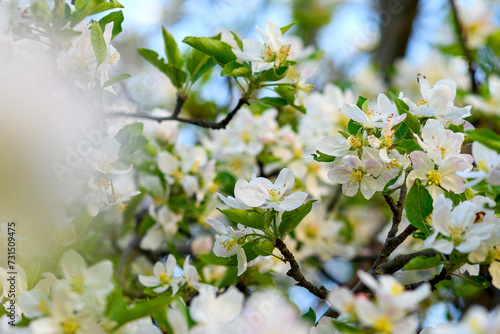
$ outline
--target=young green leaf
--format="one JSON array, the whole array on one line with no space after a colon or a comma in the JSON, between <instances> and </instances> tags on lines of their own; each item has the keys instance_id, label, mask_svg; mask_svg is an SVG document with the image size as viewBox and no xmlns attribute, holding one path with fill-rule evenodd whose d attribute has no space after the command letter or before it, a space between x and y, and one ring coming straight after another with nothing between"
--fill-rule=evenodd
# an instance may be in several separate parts
<instances>
[{"instance_id":1,"label":"young green leaf","mask_svg":"<svg viewBox=\"0 0 500 334\"><path fill-rule=\"evenodd\" d=\"M405 205L406 214L408 219L410 223L428 236L430 235L429 231L426 225L425 220L433 211L433 200L427 189L423 185L421 181L417 179L411 188L406 198Z\"/></svg>"},{"instance_id":2,"label":"young green leaf","mask_svg":"<svg viewBox=\"0 0 500 334\"><path fill-rule=\"evenodd\" d=\"M241 209L231 209L223 210L219 209L219 211L225 215L229 219L234 222L238 224L238 223L251 228L263 229L265 225L265 221L263 216L255 212L246 211Z\"/></svg>"},{"instance_id":3,"label":"young green leaf","mask_svg":"<svg viewBox=\"0 0 500 334\"><path fill-rule=\"evenodd\" d=\"M287 105L288 104L287 101L281 98L275 97L266 97L259 99L259 101L267 105L269 105L273 107L283 107Z\"/></svg>"},{"instance_id":4,"label":"young green leaf","mask_svg":"<svg viewBox=\"0 0 500 334\"><path fill-rule=\"evenodd\" d=\"M72 28L76 26L80 22L87 17L96 14L100 13L107 10L118 8L125 8L119 1L115 0L110 0L109 2L105 0L77 0L75 4L75 11L71 14L70 21L70 27Z\"/></svg>"},{"instance_id":5,"label":"young green leaf","mask_svg":"<svg viewBox=\"0 0 500 334\"><path fill-rule=\"evenodd\" d=\"M415 139L403 139L394 144L394 146L398 151L399 153L404 154L408 154L412 152L417 150L422 151L422 149Z\"/></svg>"},{"instance_id":6,"label":"young green leaf","mask_svg":"<svg viewBox=\"0 0 500 334\"><path fill-rule=\"evenodd\" d=\"M103 32L98 22L93 20L91 30L91 41L92 45L96 58L97 66L101 65L106 59L107 53L107 46L103 36Z\"/></svg>"},{"instance_id":7,"label":"young green leaf","mask_svg":"<svg viewBox=\"0 0 500 334\"><path fill-rule=\"evenodd\" d=\"M281 222L279 226L279 235L282 240L290 231L294 230L305 217L311 210L313 203L317 200L310 200L294 210L288 211L283 212L281 219Z\"/></svg>"},{"instance_id":8,"label":"young green leaf","mask_svg":"<svg viewBox=\"0 0 500 334\"><path fill-rule=\"evenodd\" d=\"M139 48L138 51L141 56L157 68L163 73L168 76L172 83L176 88L181 88L186 80L186 73L175 65L165 63L163 58L159 59L158 53L152 50L141 48Z\"/></svg>"},{"instance_id":9,"label":"young green leaf","mask_svg":"<svg viewBox=\"0 0 500 334\"><path fill-rule=\"evenodd\" d=\"M253 249L257 255L264 256L268 256L273 254L274 247L272 243L268 241L265 241L254 245Z\"/></svg>"},{"instance_id":10,"label":"young green leaf","mask_svg":"<svg viewBox=\"0 0 500 334\"><path fill-rule=\"evenodd\" d=\"M298 23L299 22L293 22L289 24L280 28L281 34L283 35L292 27Z\"/></svg>"},{"instance_id":11,"label":"young green leaf","mask_svg":"<svg viewBox=\"0 0 500 334\"><path fill-rule=\"evenodd\" d=\"M236 56L233 54L231 46L226 43L216 39L204 37L186 37L183 42L200 51L214 58L217 63L222 66L232 61L236 60Z\"/></svg>"},{"instance_id":12,"label":"young green leaf","mask_svg":"<svg viewBox=\"0 0 500 334\"><path fill-rule=\"evenodd\" d=\"M114 39L118 34L122 32L122 23L124 20L123 12L121 10L114 12L113 12L105 16L99 20L99 25L104 32L106 24L113 22L114 22L112 32L112 38L110 39Z\"/></svg>"},{"instance_id":13,"label":"young green leaf","mask_svg":"<svg viewBox=\"0 0 500 334\"><path fill-rule=\"evenodd\" d=\"M403 267L402 270L420 270L432 268L437 266L440 265L442 261L438 255L432 257L420 256L414 258Z\"/></svg>"},{"instance_id":14,"label":"young green leaf","mask_svg":"<svg viewBox=\"0 0 500 334\"><path fill-rule=\"evenodd\" d=\"M479 288L484 289L488 288L490 285L490 284L486 278L482 276L462 276L463 279L467 282Z\"/></svg>"},{"instance_id":15,"label":"young green leaf","mask_svg":"<svg viewBox=\"0 0 500 334\"><path fill-rule=\"evenodd\" d=\"M215 62L211 57L204 53L195 49L193 49L189 55L186 62L186 68L190 75L190 81L193 83L197 81L201 76L208 72L215 66Z\"/></svg>"},{"instance_id":16,"label":"young green leaf","mask_svg":"<svg viewBox=\"0 0 500 334\"><path fill-rule=\"evenodd\" d=\"M176 42L172 35L163 27L162 29L162 33L164 41L165 47L165 52L169 64L177 66L179 68L181 68L183 64L184 60L179 50Z\"/></svg>"},{"instance_id":17,"label":"young green leaf","mask_svg":"<svg viewBox=\"0 0 500 334\"><path fill-rule=\"evenodd\" d=\"M358 96L358 100L357 100L356 104L362 111L366 111L366 110L368 106L369 99L361 96Z\"/></svg>"},{"instance_id":18,"label":"young green leaf","mask_svg":"<svg viewBox=\"0 0 500 334\"><path fill-rule=\"evenodd\" d=\"M494 132L488 129L476 129L466 132L467 137L471 140L479 142L484 145L500 153L500 136Z\"/></svg>"},{"instance_id":19,"label":"young green leaf","mask_svg":"<svg viewBox=\"0 0 500 334\"><path fill-rule=\"evenodd\" d=\"M124 73L119 75L118 75L104 82L103 87L104 88L112 85L120 81L127 79L131 77L131 75L126 73Z\"/></svg>"}]
</instances>

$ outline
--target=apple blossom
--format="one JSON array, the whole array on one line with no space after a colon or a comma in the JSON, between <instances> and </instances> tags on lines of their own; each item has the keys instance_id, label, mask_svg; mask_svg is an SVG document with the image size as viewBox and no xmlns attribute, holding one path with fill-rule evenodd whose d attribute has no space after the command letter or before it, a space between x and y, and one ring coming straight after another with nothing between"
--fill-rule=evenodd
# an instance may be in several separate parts
<instances>
[{"instance_id":1,"label":"apple blossom","mask_svg":"<svg viewBox=\"0 0 500 334\"><path fill-rule=\"evenodd\" d=\"M248 182L242 179L238 187L235 187L235 196L237 200L250 207L257 207L263 209L273 209L277 211L289 211L297 208L302 205L308 195L306 193L298 191L286 196L284 195L288 190L292 189L295 182L294 172L287 168L283 168L280 172L274 184L266 178L252 176L252 180Z\"/></svg>"},{"instance_id":2,"label":"apple blossom","mask_svg":"<svg viewBox=\"0 0 500 334\"><path fill-rule=\"evenodd\" d=\"M139 275L139 280L144 286L149 287L154 287L153 291L156 293L164 293L170 286L172 289L172 295L175 295L179 288L179 284L182 280L182 277L175 277L173 276L176 266L176 261L175 257L171 254L169 254L165 262L156 262L154 266L153 273L151 276Z\"/></svg>"}]
</instances>

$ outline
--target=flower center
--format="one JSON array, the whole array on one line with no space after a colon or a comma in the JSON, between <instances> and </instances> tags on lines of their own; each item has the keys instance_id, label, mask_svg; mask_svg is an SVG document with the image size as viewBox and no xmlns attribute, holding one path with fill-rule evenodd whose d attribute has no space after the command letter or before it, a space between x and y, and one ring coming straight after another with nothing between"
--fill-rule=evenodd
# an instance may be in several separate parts
<instances>
[{"instance_id":1,"label":"flower center","mask_svg":"<svg viewBox=\"0 0 500 334\"><path fill-rule=\"evenodd\" d=\"M481 161L477 162L477 168L482 171L486 173L490 172L489 171L489 170L488 166L484 160L479 160Z\"/></svg>"},{"instance_id":2,"label":"flower center","mask_svg":"<svg viewBox=\"0 0 500 334\"><path fill-rule=\"evenodd\" d=\"M372 110L371 109L367 109L365 113L370 121L376 116L380 116L382 114L378 111Z\"/></svg>"},{"instance_id":3,"label":"flower center","mask_svg":"<svg viewBox=\"0 0 500 334\"><path fill-rule=\"evenodd\" d=\"M228 240L222 243L222 245L226 250L231 251L238 242L237 238L232 240Z\"/></svg>"},{"instance_id":4,"label":"flower center","mask_svg":"<svg viewBox=\"0 0 500 334\"><path fill-rule=\"evenodd\" d=\"M165 272L159 274L159 278L162 283L162 285L166 285L169 284L170 280L168 276Z\"/></svg>"},{"instance_id":5,"label":"flower center","mask_svg":"<svg viewBox=\"0 0 500 334\"><path fill-rule=\"evenodd\" d=\"M498 245L494 245L490 250L488 255L494 260L500 260L500 244Z\"/></svg>"},{"instance_id":6,"label":"flower center","mask_svg":"<svg viewBox=\"0 0 500 334\"><path fill-rule=\"evenodd\" d=\"M355 168L351 174L351 177L350 182L357 182L361 181L365 172L362 168L357 168L356 170Z\"/></svg>"},{"instance_id":7,"label":"flower center","mask_svg":"<svg viewBox=\"0 0 500 334\"><path fill-rule=\"evenodd\" d=\"M50 314L50 308L47 302L48 301L44 299L40 299L40 300L37 306L40 311L45 314Z\"/></svg>"},{"instance_id":8,"label":"flower center","mask_svg":"<svg viewBox=\"0 0 500 334\"><path fill-rule=\"evenodd\" d=\"M426 105L427 103L428 102L424 99L420 99L422 100L417 100L416 103L417 107L418 106Z\"/></svg>"},{"instance_id":9,"label":"flower center","mask_svg":"<svg viewBox=\"0 0 500 334\"><path fill-rule=\"evenodd\" d=\"M448 227L448 230L455 246L456 246L462 243L465 233L465 232L462 226L455 225L453 226Z\"/></svg>"},{"instance_id":10,"label":"flower center","mask_svg":"<svg viewBox=\"0 0 500 334\"><path fill-rule=\"evenodd\" d=\"M64 334L76 334L78 330L80 327L78 323L75 318L72 317L62 322L61 323L62 330Z\"/></svg>"},{"instance_id":11,"label":"flower center","mask_svg":"<svg viewBox=\"0 0 500 334\"><path fill-rule=\"evenodd\" d=\"M353 147L358 148L362 147L362 142L355 136L352 135L348 137L347 142L347 146L349 147Z\"/></svg>"},{"instance_id":12,"label":"flower center","mask_svg":"<svg viewBox=\"0 0 500 334\"><path fill-rule=\"evenodd\" d=\"M404 287L400 284L396 282L395 282L391 285L390 289L390 293L394 296L396 296L400 294L404 291L405 291Z\"/></svg>"},{"instance_id":13,"label":"flower center","mask_svg":"<svg viewBox=\"0 0 500 334\"><path fill-rule=\"evenodd\" d=\"M382 315L381 317L374 321L373 327L376 332L387 333L391 333L393 328L393 325L389 318L385 315Z\"/></svg>"},{"instance_id":14,"label":"flower center","mask_svg":"<svg viewBox=\"0 0 500 334\"><path fill-rule=\"evenodd\" d=\"M81 274L73 274L71 277L72 280L71 285L74 291L79 294L82 294L84 289L84 276Z\"/></svg>"},{"instance_id":15,"label":"flower center","mask_svg":"<svg viewBox=\"0 0 500 334\"><path fill-rule=\"evenodd\" d=\"M441 183L442 176L439 174L439 172L435 170L433 170L429 172L427 176L428 178L428 185L433 185L431 184L440 185Z\"/></svg>"},{"instance_id":16,"label":"flower center","mask_svg":"<svg viewBox=\"0 0 500 334\"><path fill-rule=\"evenodd\" d=\"M280 198L281 200L282 195L281 191L277 189L273 188L268 190L269 195L272 202L279 202Z\"/></svg>"}]
</instances>

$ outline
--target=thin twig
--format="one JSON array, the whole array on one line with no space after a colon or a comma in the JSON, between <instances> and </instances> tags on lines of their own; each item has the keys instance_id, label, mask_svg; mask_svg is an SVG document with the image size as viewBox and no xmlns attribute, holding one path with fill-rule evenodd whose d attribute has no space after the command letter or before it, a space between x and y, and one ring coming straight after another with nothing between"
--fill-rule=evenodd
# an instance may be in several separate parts
<instances>
[{"instance_id":1,"label":"thin twig","mask_svg":"<svg viewBox=\"0 0 500 334\"><path fill-rule=\"evenodd\" d=\"M186 98L178 94L177 95L176 105L174 111L172 115L172 117L178 117L178 116L180 113L185 102L186 102Z\"/></svg>"},{"instance_id":2,"label":"thin twig","mask_svg":"<svg viewBox=\"0 0 500 334\"><path fill-rule=\"evenodd\" d=\"M467 60L468 64L468 68L472 90L475 94L479 93L478 85L475 78L475 65L473 62L472 54L467 44L467 40L466 33L460 20L456 4L454 0L449 0L455 25L456 31L457 36L460 44L463 50L464 55Z\"/></svg>"},{"instance_id":3,"label":"thin twig","mask_svg":"<svg viewBox=\"0 0 500 334\"><path fill-rule=\"evenodd\" d=\"M179 100L182 100L182 98L178 97L178 102L175 109L173 115L164 117L155 116L145 113L120 113L116 112L107 114L108 117L128 117L143 118L153 120L160 122L165 121L177 121L181 122L195 125L200 127L214 129L225 129L237 112L244 104L249 104L248 100L241 98L238 103L235 107L225 118L218 122L213 122L202 119L189 119L180 117L175 114L178 108L179 104ZM180 107L179 112L180 114Z\"/></svg>"},{"instance_id":4,"label":"thin twig","mask_svg":"<svg viewBox=\"0 0 500 334\"><path fill-rule=\"evenodd\" d=\"M297 286L303 287L316 296L321 299L326 299L328 291L324 286L316 287L304 277L300 270L299 266L293 255L282 240L276 238L275 242L275 246L281 253L284 257L284 262L290 262L291 269L287 272L287 276L294 278Z\"/></svg>"}]
</instances>

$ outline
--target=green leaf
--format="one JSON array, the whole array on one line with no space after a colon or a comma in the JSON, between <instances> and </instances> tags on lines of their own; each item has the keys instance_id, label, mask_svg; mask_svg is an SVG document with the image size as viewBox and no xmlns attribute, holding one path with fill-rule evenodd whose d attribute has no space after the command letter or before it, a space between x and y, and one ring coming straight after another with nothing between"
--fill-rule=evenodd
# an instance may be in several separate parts
<instances>
[{"instance_id":1,"label":"green leaf","mask_svg":"<svg viewBox=\"0 0 500 334\"><path fill-rule=\"evenodd\" d=\"M486 278L482 276L461 276L465 281L479 288L484 289L488 288L490 285L490 284Z\"/></svg>"},{"instance_id":2,"label":"green leaf","mask_svg":"<svg viewBox=\"0 0 500 334\"><path fill-rule=\"evenodd\" d=\"M360 124L351 119L348 123L347 129L350 135L356 135L362 127Z\"/></svg>"},{"instance_id":3,"label":"green leaf","mask_svg":"<svg viewBox=\"0 0 500 334\"><path fill-rule=\"evenodd\" d=\"M282 98L276 97L265 97L258 100L259 101L267 105L274 107L283 107L287 105L288 104L286 100Z\"/></svg>"},{"instance_id":4,"label":"green leaf","mask_svg":"<svg viewBox=\"0 0 500 334\"><path fill-rule=\"evenodd\" d=\"M252 72L247 67L242 64L237 62L238 61L232 61L224 65L223 69L220 74L221 76L242 77L247 76Z\"/></svg>"},{"instance_id":5,"label":"green leaf","mask_svg":"<svg viewBox=\"0 0 500 334\"><path fill-rule=\"evenodd\" d=\"M281 218L281 222L279 226L279 233L281 240L291 231L295 229L304 218L311 210L313 203L317 200L310 200L296 209L289 211L284 211Z\"/></svg>"},{"instance_id":6,"label":"green leaf","mask_svg":"<svg viewBox=\"0 0 500 334\"><path fill-rule=\"evenodd\" d=\"M126 73L124 73L119 75L118 75L104 82L103 87L104 88L112 85L120 81L127 79L131 77L131 75Z\"/></svg>"},{"instance_id":7,"label":"green leaf","mask_svg":"<svg viewBox=\"0 0 500 334\"><path fill-rule=\"evenodd\" d=\"M359 96L357 101L356 104L362 111L366 111L366 110L368 106L369 99L361 96Z\"/></svg>"},{"instance_id":8,"label":"green leaf","mask_svg":"<svg viewBox=\"0 0 500 334\"><path fill-rule=\"evenodd\" d=\"M163 58L159 59L158 53L155 52L155 51L143 48L139 48L138 51L141 56L157 68L168 77L176 88L181 88L186 80L186 73L181 69L174 65L169 64L165 63Z\"/></svg>"},{"instance_id":9,"label":"green leaf","mask_svg":"<svg viewBox=\"0 0 500 334\"><path fill-rule=\"evenodd\" d=\"M156 224L156 221L149 215L147 215L140 223L138 229L137 228L137 233L139 236L143 235L152 227Z\"/></svg>"},{"instance_id":10,"label":"green leaf","mask_svg":"<svg viewBox=\"0 0 500 334\"><path fill-rule=\"evenodd\" d=\"M122 309L115 313L111 320L115 321L119 324L114 328L115 330L120 327L124 324L159 312L166 312L166 309L172 300L172 296L161 296L147 300L143 300L136 302L132 307L128 307L124 310Z\"/></svg>"},{"instance_id":11,"label":"green leaf","mask_svg":"<svg viewBox=\"0 0 500 334\"><path fill-rule=\"evenodd\" d=\"M216 39L204 37L186 37L183 42L200 51L214 58L217 63L222 66L232 61L236 60L236 56L233 54L231 46L226 43Z\"/></svg>"},{"instance_id":12,"label":"green leaf","mask_svg":"<svg viewBox=\"0 0 500 334\"><path fill-rule=\"evenodd\" d=\"M298 23L299 22L293 22L289 24L280 28L280 30L283 36L291 27L292 27Z\"/></svg>"},{"instance_id":13,"label":"green leaf","mask_svg":"<svg viewBox=\"0 0 500 334\"><path fill-rule=\"evenodd\" d=\"M264 71L259 75L259 79L264 82L267 82L278 81L284 78L286 75L288 67L280 66L282 67L273 67L270 69Z\"/></svg>"},{"instance_id":14,"label":"green leaf","mask_svg":"<svg viewBox=\"0 0 500 334\"><path fill-rule=\"evenodd\" d=\"M236 285L238 281L238 275L237 277L238 270L236 267L232 266L233 267L228 267L224 273L224 274L218 282L217 285L220 289L234 285Z\"/></svg>"},{"instance_id":15,"label":"green leaf","mask_svg":"<svg viewBox=\"0 0 500 334\"><path fill-rule=\"evenodd\" d=\"M264 256L268 256L273 254L274 247L272 243L268 241L265 241L254 245L253 249L257 255Z\"/></svg>"},{"instance_id":16,"label":"green leaf","mask_svg":"<svg viewBox=\"0 0 500 334\"><path fill-rule=\"evenodd\" d=\"M263 229L265 225L265 221L263 216L255 212L246 211L241 209L231 209L223 210L219 209L219 211L225 215L229 219L234 222L238 224L238 223L251 228Z\"/></svg>"},{"instance_id":17,"label":"green leaf","mask_svg":"<svg viewBox=\"0 0 500 334\"><path fill-rule=\"evenodd\" d=\"M317 151L315 152L318 154L312 154L313 157L315 161L322 162L332 162L336 159L334 158L336 157L328 155L321 153L323 152Z\"/></svg>"},{"instance_id":18,"label":"green leaf","mask_svg":"<svg viewBox=\"0 0 500 334\"><path fill-rule=\"evenodd\" d=\"M305 114L306 113L306 109L302 106L298 106L294 104L295 100L295 90L293 86L291 85L281 85L279 86L274 88L274 91L281 97L286 100L288 104L297 110Z\"/></svg>"},{"instance_id":19,"label":"green leaf","mask_svg":"<svg viewBox=\"0 0 500 334\"><path fill-rule=\"evenodd\" d=\"M124 17L123 13L120 9L119 11L113 12L105 16L99 20L99 24L103 32L105 30L105 26L109 23L114 22L111 39L114 39L118 34L122 32L122 22L124 21Z\"/></svg>"},{"instance_id":20,"label":"green leaf","mask_svg":"<svg viewBox=\"0 0 500 334\"><path fill-rule=\"evenodd\" d=\"M411 113L407 112L406 115L407 115L404 121L403 121L407 126L413 133L418 134L420 133L420 123L417 118L413 115Z\"/></svg>"},{"instance_id":21,"label":"green leaf","mask_svg":"<svg viewBox=\"0 0 500 334\"><path fill-rule=\"evenodd\" d=\"M302 315L301 316L300 318L306 322L309 322L310 325L314 325L316 322L316 314L314 310L310 307L308 311Z\"/></svg>"},{"instance_id":22,"label":"green leaf","mask_svg":"<svg viewBox=\"0 0 500 334\"><path fill-rule=\"evenodd\" d=\"M419 256L414 258L403 267L402 270L420 270L432 268L437 266L441 264L441 260L439 256L428 257L424 256Z\"/></svg>"},{"instance_id":23,"label":"green leaf","mask_svg":"<svg viewBox=\"0 0 500 334\"><path fill-rule=\"evenodd\" d=\"M75 4L75 12L72 13L70 19L71 27L75 26L85 18L92 15L100 13L107 10L118 8L125 8L116 0L111 0L108 2L105 0L77 0Z\"/></svg>"},{"instance_id":24,"label":"green leaf","mask_svg":"<svg viewBox=\"0 0 500 334\"><path fill-rule=\"evenodd\" d=\"M44 1L38 1L31 4L30 8L33 14L36 23L41 26L44 27L50 26L49 25L52 20L52 15L50 11L49 10L47 3Z\"/></svg>"},{"instance_id":25,"label":"green leaf","mask_svg":"<svg viewBox=\"0 0 500 334\"><path fill-rule=\"evenodd\" d=\"M409 112L409 107L405 102L400 99L394 94L391 92L389 92L389 93L391 97L394 101L399 114L401 115Z\"/></svg>"},{"instance_id":26,"label":"green leaf","mask_svg":"<svg viewBox=\"0 0 500 334\"><path fill-rule=\"evenodd\" d=\"M193 49L189 55L187 59L186 66L187 71L190 73L190 81L193 83L197 81L200 77L211 70L215 65L215 63L212 58L204 53L197 50Z\"/></svg>"},{"instance_id":27,"label":"green leaf","mask_svg":"<svg viewBox=\"0 0 500 334\"><path fill-rule=\"evenodd\" d=\"M178 48L178 46L175 40L171 34L163 27L162 28L162 33L164 41L165 47L165 52L169 64L177 66L179 68L181 68L183 64L184 60Z\"/></svg>"},{"instance_id":28,"label":"green leaf","mask_svg":"<svg viewBox=\"0 0 500 334\"><path fill-rule=\"evenodd\" d=\"M226 171L222 171L217 174L217 175L214 180L219 186L219 190L224 194L228 194L233 195L234 191L235 184L237 180L234 175Z\"/></svg>"},{"instance_id":29,"label":"green leaf","mask_svg":"<svg viewBox=\"0 0 500 334\"><path fill-rule=\"evenodd\" d=\"M120 157L127 157L136 151L140 150L148 144L148 140L144 137L143 132L143 123L135 123L126 125L113 137L121 143L119 154Z\"/></svg>"},{"instance_id":30,"label":"green leaf","mask_svg":"<svg viewBox=\"0 0 500 334\"><path fill-rule=\"evenodd\" d=\"M494 132L488 129L474 129L476 130L467 131L466 134L469 139L473 141L476 141L500 153L500 136Z\"/></svg>"},{"instance_id":31,"label":"green leaf","mask_svg":"<svg viewBox=\"0 0 500 334\"><path fill-rule=\"evenodd\" d=\"M343 322L337 320L333 320L334 325L341 333L346 334L364 334L365 332L364 330L350 325L346 324Z\"/></svg>"},{"instance_id":32,"label":"green leaf","mask_svg":"<svg viewBox=\"0 0 500 334\"><path fill-rule=\"evenodd\" d=\"M233 32L230 33L233 35L234 39L235 40L237 44L241 51L242 49L243 51L243 44L240 38Z\"/></svg>"},{"instance_id":33,"label":"green leaf","mask_svg":"<svg viewBox=\"0 0 500 334\"><path fill-rule=\"evenodd\" d=\"M219 257L217 256L213 253L208 253L210 254L205 254L198 256L199 259L206 264L215 265L226 265L228 261L228 258Z\"/></svg>"},{"instance_id":34,"label":"green leaf","mask_svg":"<svg viewBox=\"0 0 500 334\"><path fill-rule=\"evenodd\" d=\"M408 193L405 203L405 208L408 219L410 223L428 236L430 235L429 231L426 225L425 220L433 211L433 200L428 191L422 184L421 180L417 179L416 178L415 182Z\"/></svg>"},{"instance_id":35,"label":"green leaf","mask_svg":"<svg viewBox=\"0 0 500 334\"><path fill-rule=\"evenodd\" d=\"M394 144L394 146L398 151L399 153L403 154L407 153L408 154L414 151L422 151L422 149L415 139L403 139Z\"/></svg>"},{"instance_id":36,"label":"green leaf","mask_svg":"<svg viewBox=\"0 0 500 334\"><path fill-rule=\"evenodd\" d=\"M103 32L98 22L93 20L91 30L91 41L92 45L96 58L97 66L101 65L106 59L107 53L107 46L103 36Z\"/></svg>"}]
</instances>

